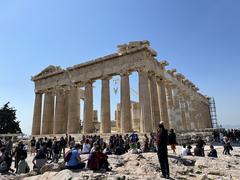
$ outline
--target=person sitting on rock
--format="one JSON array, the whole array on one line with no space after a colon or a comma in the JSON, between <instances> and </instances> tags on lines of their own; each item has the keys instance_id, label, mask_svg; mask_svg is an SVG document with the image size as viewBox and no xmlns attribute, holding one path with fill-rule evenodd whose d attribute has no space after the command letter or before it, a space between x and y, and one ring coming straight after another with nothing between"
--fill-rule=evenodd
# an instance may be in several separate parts
<instances>
[{"instance_id":1,"label":"person sitting on rock","mask_svg":"<svg viewBox=\"0 0 240 180\"><path fill-rule=\"evenodd\" d=\"M201 147L200 149L198 143L194 149L194 155L197 156L203 157L204 156L202 152L202 151Z\"/></svg>"},{"instance_id":2,"label":"person sitting on rock","mask_svg":"<svg viewBox=\"0 0 240 180\"><path fill-rule=\"evenodd\" d=\"M0 154L1 152L0 159L0 173L8 173L9 171L14 172L14 171L15 170L11 169L12 157L6 150L6 149L3 145L0 149Z\"/></svg>"},{"instance_id":3,"label":"person sitting on rock","mask_svg":"<svg viewBox=\"0 0 240 180\"><path fill-rule=\"evenodd\" d=\"M82 154L89 154L91 149L91 146L89 142L89 138L88 140L87 138L83 144L82 149Z\"/></svg>"},{"instance_id":4,"label":"person sitting on rock","mask_svg":"<svg viewBox=\"0 0 240 180\"><path fill-rule=\"evenodd\" d=\"M68 162L67 161L66 169L83 169L85 167L85 163L81 161L80 152L79 153L80 145L81 144L76 144L74 148L72 149L70 158Z\"/></svg>"},{"instance_id":5,"label":"person sitting on rock","mask_svg":"<svg viewBox=\"0 0 240 180\"><path fill-rule=\"evenodd\" d=\"M214 149L213 145L210 145L210 151L208 155L208 157L213 157L217 158L217 153L216 149Z\"/></svg>"},{"instance_id":6,"label":"person sitting on rock","mask_svg":"<svg viewBox=\"0 0 240 180\"><path fill-rule=\"evenodd\" d=\"M186 150L187 156L192 156L192 151L191 153L192 146L188 145Z\"/></svg>"},{"instance_id":7,"label":"person sitting on rock","mask_svg":"<svg viewBox=\"0 0 240 180\"><path fill-rule=\"evenodd\" d=\"M103 153L107 155L111 155L112 153L112 152L108 145L107 145L105 149L104 148Z\"/></svg>"},{"instance_id":8,"label":"person sitting on rock","mask_svg":"<svg viewBox=\"0 0 240 180\"><path fill-rule=\"evenodd\" d=\"M25 159L27 158L25 156L21 156L20 159L19 163L18 164L18 169L17 174L28 173L30 170L29 166Z\"/></svg>"},{"instance_id":9,"label":"person sitting on rock","mask_svg":"<svg viewBox=\"0 0 240 180\"><path fill-rule=\"evenodd\" d=\"M202 156L205 156L204 151L204 147L206 144L204 140L203 140L201 136L199 136L197 140L198 149L199 147L202 152Z\"/></svg>"},{"instance_id":10,"label":"person sitting on rock","mask_svg":"<svg viewBox=\"0 0 240 180\"><path fill-rule=\"evenodd\" d=\"M33 165L33 169L36 171L38 172L36 173L40 173L40 169L47 163L47 158L46 154L43 149L43 148L41 149L37 149L37 153L35 157L34 157L32 161Z\"/></svg>"},{"instance_id":11,"label":"person sitting on rock","mask_svg":"<svg viewBox=\"0 0 240 180\"><path fill-rule=\"evenodd\" d=\"M87 166L90 170L98 170L103 169L107 171L111 171L111 168L109 168L108 156L105 154L101 152L100 146L97 145L95 149L95 152L94 152L90 154L88 159Z\"/></svg>"},{"instance_id":12,"label":"person sitting on rock","mask_svg":"<svg viewBox=\"0 0 240 180\"><path fill-rule=\"evenodd\" d=\"M188 151L185 144L183 144L181 152L182 157L183 156L187 156L187 153Z\"/></svg>"}]
</instances>

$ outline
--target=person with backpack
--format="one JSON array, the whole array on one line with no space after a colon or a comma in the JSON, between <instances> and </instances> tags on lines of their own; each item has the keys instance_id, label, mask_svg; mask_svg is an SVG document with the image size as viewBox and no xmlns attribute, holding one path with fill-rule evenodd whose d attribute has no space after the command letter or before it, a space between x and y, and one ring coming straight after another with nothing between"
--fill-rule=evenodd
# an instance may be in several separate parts
<instances>
[{"instance_id":1,"label":"person with backpack","mask_svg":"<svg viewBox=\"0 0 240 180\"><path fill-rule=\"evenodd\" d=\"M30 168L28 164L25 159L27 158L23 156L21 156L20 159L18 166L18 169L17 174L28 173L30 170Z\"/></svg>"},{"instance_id":2,"label":"person with backpack","mask_svg":"<svg viewBox=\"0 0 240 180\"><path fill-rule=\"evenodd\" d=\"M21 140L15 150L15 154L14 152L15 156L15 162L16 174L18 170L18 164L21 158L21 156L25 157L26 159L27 155L27 151L24 147L24 145L22 141Z\"/></svg>"},{"instance_id":3,"label":"person with backpack","mask_svg":"<svg viewBox=\"0 0 240 180\"><path fill-rule=\"evenodd\" d=\"M40 171L43 166L47 163L47 158L46 154L43 149L43 148L41 149L37 149L37 153L35 157L34 157L32 161L33 165L33 168L38 174L41 173Z\"/></svg>"},{"instance_id":4,"label":"person with backpack","mask_svg":"<svg viewBox=\"0 0 240 180\"><path fill-rule=\"evenodd\" d=\"M99 146L96 146L95 152L94 152L90 154L88 159L87 166L90 170L96 170L94 171L98 170L103 169L107 171L111 171L111 168L109 167L108 156L100 151L101 150Z\"/></svg>"},{"instance_id":5,"label":"person with backpack","mask_svg":"<svg viewBox=\"0 0 240 180\"><path fill-rule=\"evenodd\" d=\"M157 136L157 143L158 151L157 153L159 161L161 167L162 175L163 178L167 178L168 180L170 172L169 171L168 154L167 146L168 142L168 133L164 126L163 121L161 121L158 127Z\"/></svg>"},{"instance_id":6,"label":"person with backpack","mask_svg":"<svg viewBox=\"0 0 240 180\"><path fill-rule=\"evenodd\" d=\"M0 154L1 152L0 159L0 173L8 173L10 169L11 172L15 172L13 171L15 170L11 169L12 157L6 150L6 149L4 146L0 148Z\"/></svg>"},{"instance_id":7,"label":"person with backpack","mask_svg":"<svg viewBox=\"0 0 240 180\"><path fill-rule=\"evenodd\" d=\"M76 144L74 148L69 152L66 153L66 157L64 158L66 163L66 169L82 169L84 168L86 164L85 163L81 161L80 153L79 151L81 146L79 145L81 144Z\"/></svg>"},{"instance_id":8,"label":"person with backpack","mask_svg":"<svg viewBox=\"0 0 240 180\"><path fill-rule=\"evenodd\" d=\"M52 147L53 155L53 157L51 161L52 162L58 163L59 159L59 155L61 151L61 147L59 146L61 146L59 141L55 140Z\"/></svg>"}]
</instances>

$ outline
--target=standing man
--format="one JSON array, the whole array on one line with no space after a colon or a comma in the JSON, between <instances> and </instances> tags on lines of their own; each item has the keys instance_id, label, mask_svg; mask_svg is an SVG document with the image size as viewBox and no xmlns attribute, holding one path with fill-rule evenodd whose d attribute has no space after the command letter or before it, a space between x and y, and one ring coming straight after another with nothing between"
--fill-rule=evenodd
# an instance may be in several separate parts
<instances>
[{"instance_id":1,"label":"standing man","mask_svg":"<svg viewBox=\"0 0 240 180\"><path fill-rule=\"evenodd\" d=\"M31 142L30 140L31 148L31 155L34 154L35 156L36 150L36 142L35 137L32 137Z\"/></svg>"},{"instance_id":2,"label":"standing man","mask_svg":"<svg viewBox=\"0 0 240 180\"><path fill-rule=\"evenodd\" d=\"M164 128L163 121L161 121L158 128L157 137L157 144L158 150L157 152L160 165L162 173L162 177L165 178L169 179L169 171L168 154L167 146L168 142L168 133L166 129Z\"/></svg>"}]
</instances>

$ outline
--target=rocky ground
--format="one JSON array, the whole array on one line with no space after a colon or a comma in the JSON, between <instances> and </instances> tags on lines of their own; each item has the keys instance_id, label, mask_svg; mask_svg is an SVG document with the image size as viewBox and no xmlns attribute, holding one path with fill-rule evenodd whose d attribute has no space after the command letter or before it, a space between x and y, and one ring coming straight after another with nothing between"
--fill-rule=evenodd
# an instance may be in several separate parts
<instances>
[{"instance_id":1,"label":"rocky ground","mask_svg":"<svg viewBox=\"0 0 240 180\"><path fill-rule=\"evenodd\" d=\"M74 171L64 170L57 172L45 172L44 174L35 176L29 176L32 174L18 176L12 175L2 175L0 179L13 179L36 180L69 180L96 179L103 180L101 179L117 180L130 179L128 180L143 179L160 179L160 174L161 172L156 153L132 154L128 153L121 156L113 155L109 156L109 161L113 169L111 172L95 172L88 170ZM214 179L221 179L225 180L232 179L240 179L240 147L235 147L233 153L232 151L232 156L223 155L222 152L223 148L220 146L215 146L218 152L219 158L197 157L185 157L181 158L173 154L169 148L169 153L170 175L172 179L188 180L191 179L203 180ZM181 147L177 147L177 154L180 154ZM29 164L31 163L32 157L31 155L28 159ZM209 148L206 146L206 155L209 151ZM190 162L194 163L191 165L185 165ZM57 171L57 167L54 169Z\"/></svg>"}]
</instances>

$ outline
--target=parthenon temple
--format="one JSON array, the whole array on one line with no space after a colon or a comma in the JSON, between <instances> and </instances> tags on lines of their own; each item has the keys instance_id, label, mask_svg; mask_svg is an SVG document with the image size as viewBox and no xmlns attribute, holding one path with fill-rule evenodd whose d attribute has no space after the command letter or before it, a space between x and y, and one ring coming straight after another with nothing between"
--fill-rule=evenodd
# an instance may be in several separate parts
<instances>
[{"instance_id":1,"label":"parthenon temple","mask_svg":"<svg viewBox=\"0 0 240 180\"><path fill-rule=\"evenodd\" d=\"M101 93L100 124L99 133L111 133L112 128L111 124L110 89L109 82L113 76L120 76L120 102L115 113L115 121L117 132L126 133L131 132L136 129L141 133L155 132L160 121L163 121L167 128L173 128L177 130L183 130L190 131L196 129L212 128L209 106L209 101L208 97L201 94L196 86L183 75L177 72L176 69L167 70L168 61L160 61L156 59L157 53L150 46L149 41L134 41L127 44L119 45L117 53L112 54L70 67L63 69L58 66L49 66L31 79L35 85L35 100L33 116L32 135L58 134L71 133L84 133L84 134L96 132L94 124L93 93L93 83L97 80L101 80ZM130 99L130 84L129 77L133 72L137 72L138 76L138 84L139 102L132 103ZM84 100L83 121L80 121L80 99Z\"/></svg>"}]
</instances>

